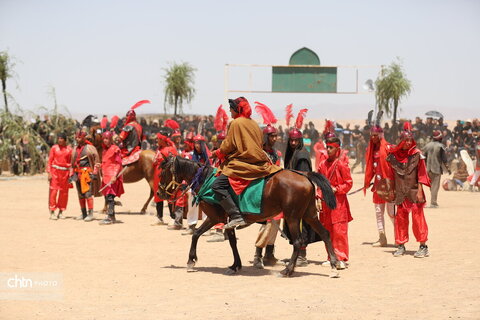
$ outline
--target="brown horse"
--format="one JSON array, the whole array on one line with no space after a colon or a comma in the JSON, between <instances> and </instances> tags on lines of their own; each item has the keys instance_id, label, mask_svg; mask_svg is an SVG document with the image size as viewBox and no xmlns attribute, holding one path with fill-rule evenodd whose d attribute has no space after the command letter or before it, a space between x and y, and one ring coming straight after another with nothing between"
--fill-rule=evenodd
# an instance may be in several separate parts
<instances>
[{"instance_id":1,"label":"brown horse","mask_svg":"<svg viewBox=\"0 0 480 320\"><path fill-rule=\"evenodd\" d=\"M127 165L127 167L123 173L123 183L132 183L137 182L143 179L147 180L150 187L150 193L148 199L141 209L141 213L145 214L148 206L154 195L154 168L153 164L154 160L155 152L151 150L142 150L140 154L139 160L131 164ZM103 147L102 146L102 131L99 126L95 126L90 129L90 134L92 137L92 143L96 148L99 154L101 161ZM106 203L105 208L106 210Z\"/></svg>"},{"instance_id":2,"label":"brown horse","mask_svg":"<svg viewBox=\"0 0 480 320\"><path fill-rule=\"evenodd\" d=\"M327 179L321 174L312 172L304 173L288 170L282 170L267 178L264 188L261 214L247 214L243 216L248 223L261 222L273 217L282 212L287 223L293 245L293 251L290 261L285 269L281 271L281 275L289 277L293 274L300 248L305 244L301 236L300 225L302 220L310 225L325 243L330 257L332 270L331 277L339 277L336 269L337 259L332 246L329 232L323 226L318 219L315 201L315 184L321 189L325 201L330 208L336 208L335 196ZM168 158L162 165L162 175L160 180L158 194L165 199L175 193L184 179L194 192L198 192L205 179L212 173L214 168L202 166L196 162L176 156ZM187 266L187 271L194 271L194 266L197 260L196 248L199 237L216 224L221 222L226 223L227 215L221 206L204 201L199 202L200 207L207 217L204 223L193 233ZM226 274L234 274L242 268L241 260L237 249L235 229L226 230L234 258L233 265L228 267Z\"/></svg>"}]
</instances>

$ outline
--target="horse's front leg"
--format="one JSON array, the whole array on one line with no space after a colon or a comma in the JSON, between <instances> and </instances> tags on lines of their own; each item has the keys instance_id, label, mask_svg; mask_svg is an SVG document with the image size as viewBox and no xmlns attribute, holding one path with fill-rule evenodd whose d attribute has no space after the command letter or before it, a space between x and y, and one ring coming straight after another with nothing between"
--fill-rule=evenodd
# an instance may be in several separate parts
<instances>
[{"instance_id":1,"label":"horse's front leg","mask_svg":"<svg viewBox=\"0 0 480 320\"><path fill-rule=\"evenodd\" d=\"M234 258L234 262L232 266L229 266L225 274L230 275L231 275L235 274L241 270L242 266L240 257L237 246L237 241L235 231L235 229L224 229L227 234Z\"/></svg>"},{"instance_id":2,"label":"horse's front leg","mask_svg":"<svg viewBox=\"0 0 480 320\"><path fill-rule=\"evenodd\" d=\"M303 241L300 234L300 230L299 221L288 221L287 224L293 244L293 252L290 260L285 269L280 272L281 276L288 277L293 274L297 259L298 258L300 249L303 245Z\"/></svg>"},{"instance_id":3,"label":"horse's front leg","mask_svg":"<svg viewBox=\"0 0 480 320\"><path fill-rule=\"evenodd\" d=\"M195 263L197 262L198 258L197 259L196 249L199 237L204 233L212 228L217 222L218 221L214 221L208 217L207 218L198 229L195 230L192 236L192 240L190 249L189 254L189 258L187 264L187 272L193 272L197 270L194 270Z\"/></svg>"}]
</instances>

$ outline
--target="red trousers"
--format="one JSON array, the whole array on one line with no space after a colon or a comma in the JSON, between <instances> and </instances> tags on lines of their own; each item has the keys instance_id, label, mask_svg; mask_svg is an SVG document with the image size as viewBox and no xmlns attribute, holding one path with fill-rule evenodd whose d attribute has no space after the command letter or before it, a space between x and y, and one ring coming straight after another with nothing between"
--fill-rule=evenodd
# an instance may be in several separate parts
<instances>
[{"instance_id":1,"label":"red trousers","mask_svg":"<svg viewBox=\"0 0 480 320\"><path fill-rule=\"evenodd\" d=\"M406 208L403 206L397 206L397 212L395 218L394 224L395 234L395 240L396 244L404 244L409 241L408 229L409 223L409 212L412 211L412 227L414 235L417 241L423 243L428 240L428 227L424 215L423 208L423 204L412 204L411 208Z\"/></svg>"},{"instance_id":2,"label":"red trousers","mask_svg":"<svg viewBox=\"0 0 480 320\"><path fill-rule=\"evenodd\" d=\"M349 259L348 231L348 222L343 222L332 224L329 218L324 220L326 221L321 221L324 227L330 232L330 236L333 248L338 260L341 261L348 261ZM330 257L327 258L330 260Z\"/></svg>"},{"instance_id":3,"label":"red trousers","mask_svg":"<svg viewBox=\"0 0 480 320\"><path fill-rule=\"evenodd\" d=\"M54 211L54 210L58 209L62 211L65 211L67 206L68 200L68 194L69 190L67 189L63 190L55 189L49 189L49 207L50 211ZM57 193L58 195L58 200L57 197Z\"/></svg>"}]
</instances>

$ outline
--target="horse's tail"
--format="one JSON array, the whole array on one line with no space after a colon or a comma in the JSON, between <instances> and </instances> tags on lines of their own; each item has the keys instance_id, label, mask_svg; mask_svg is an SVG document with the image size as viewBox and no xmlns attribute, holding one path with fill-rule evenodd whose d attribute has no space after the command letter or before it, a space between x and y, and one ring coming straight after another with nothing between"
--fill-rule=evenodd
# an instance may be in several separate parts
<instances>
[{"instance_id":1,"label":"horse's tail","mask_svg":"<svg viewBox=\"0 0 480 320\"><path fill-rule=\"evenodd\" d=\"M336 199L335 195L327 178L323 175L319 173L315 172L308 172L307 175L308 179L311 181L321 189L323 195L323 199L326 203L329 208L334 209L336 208Z\"/></svg>"}]
</instances>

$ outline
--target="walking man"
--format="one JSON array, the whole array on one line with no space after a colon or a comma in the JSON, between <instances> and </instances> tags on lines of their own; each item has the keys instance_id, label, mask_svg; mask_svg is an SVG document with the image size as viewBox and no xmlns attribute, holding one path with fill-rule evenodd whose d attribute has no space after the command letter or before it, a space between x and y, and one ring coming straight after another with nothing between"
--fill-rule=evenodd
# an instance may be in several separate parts
<instances>
[{"instance_id":1,"label":"walking man","mask_svg":"<svg viewBox=\"0 0 480 320\"><path fill-rule=\"evenodd\" d=\"M63 213L66 209L68 201L68 190L73 187L69 182L69 173L71 165L72 149L67 143L66 134L64 133L59 133L57 137L57 143L50 150L47 168L49 187L49 202L50 218L51 220L64 219ZM55 210L58 209L58 215L55 215Z\"/></svg>"}]
</instances>

